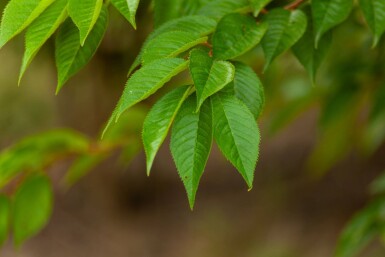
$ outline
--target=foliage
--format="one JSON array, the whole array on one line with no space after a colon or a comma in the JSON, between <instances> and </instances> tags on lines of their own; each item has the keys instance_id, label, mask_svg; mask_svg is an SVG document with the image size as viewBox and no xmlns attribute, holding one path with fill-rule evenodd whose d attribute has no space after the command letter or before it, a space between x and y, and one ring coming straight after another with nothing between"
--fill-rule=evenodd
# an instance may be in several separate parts
<instances>
[{"instance_id":1,"label":"foliage","mask_svg":"<svg viewBox=\"0 0 385 257\"><path fill-rule=\"evenodd\" d=\"M332 31L349 17L352 10L360 9L373 35L373 46L378 45L385 30L385 6L382 0L360 0L357 6L353 0L299 0L293 1L241 0L154 0L155 29L147 38L129 71L129 77L121 97L103 133L105 139L96 142L76 133L65 131L56 131L27 139L0 154L0 186L5 187L20 178L22 183L11 202L17 207L10 210L6 196L0 205L4 214L0 214L0 243L7 233L9 216L13 218L14 241L17 245L34 234L45 224L51 209L51 191L47 177L40 172L60 156L72 153L78 157L64 179L71 185L104 159L116 148L126 148L135 153L138 149L137 142L140 132L121 129L127 125L126 112L161 89L174 77L187 70L193 83L172 90L155 103L144 120L142 138L147 160L147 173L149 174L157 152L171 130L170 149L179 174L185 186L191 209L193 208L200 178L203 174L213 141L217 144L223 154L233 165L244 179L249 189L253 186L254 171L259 157L260 134L257 122L264 106L265 98L261 80L251 67L240 61L245 55L260 46L265 53L265 73L276 58L291 49L309 74L312 81L316 85L316 73L330 47ZM25 51L19 81L34 57L46 41L55 34L55 57L58 76L57 92L90 61L101 43L107 29L109 8L113 6L136 28L135 15L139 4L139 0L83 0L10 0L5 8L0 27L0 48L26 29ZM329 168L350 142L350 134L345 132L350 120L351 103L355 101L359 90L355 87L349 90L340 86L326 101L321 123L325 134L341 129L344 134L331 139L338 143L333 151L329 151L330 140L322 143L315 149L310 162L317 163L318 156L326 156L326 161L319 168L320 172ZM384 116L380 99L374 101L373 118L365 140L371 146L385 138L382 120ZM353 233L365 233L373 224L366 220L378 217L377 213L373 216L364 214L355 219L341 240L341 245L359 244ZM314 100L314 94L308 94L297 99L293 106L286 108L275 122L277 128L300 109ZM40 204L42 212L34 214L29 221L28 230L20 231L17 224L27 222L21 212L31 204L27 197L37 194L35 204ZM339 250L336 256L347 256L344 250ZM136 136L125 140L130 133Z\"/></svg>"}]
</instances>

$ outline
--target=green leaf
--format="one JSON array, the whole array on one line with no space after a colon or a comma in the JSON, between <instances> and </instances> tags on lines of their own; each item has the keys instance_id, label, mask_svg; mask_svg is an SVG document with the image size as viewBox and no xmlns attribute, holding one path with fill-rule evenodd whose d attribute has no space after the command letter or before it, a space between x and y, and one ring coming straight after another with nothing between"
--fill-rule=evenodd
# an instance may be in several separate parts
<instances>
[{"instance_id":1,"label":"green leaf","mask_svg":"<svg viewBox=\"0 0 385 257\"><path fill-rule=\"evenodd\" d=\"M166 83L173 77L181 72L187 68L189 62L179 58L167 58L154 61L147 65L143 67L134 74L131 77L128 81L122 95L116 108L116 121L123 112L137 103L145 99L154 93Z\"/></svg>"},{"instance_id":2,"label":"green leaf","mask_svg":"<svg viewBox=\"0 0 385 257\"><path fill-rule=\"evenodd\" d=\"M229 84L229 86L237 98L241 100L249 109L253 115L256 120L259 117L262 110L265 102L265 98L263 86L259 78L252 68L247 65L240 62L234 62L235 70L235 75L233 83Z\"/></svg>"},{"instance_id":3,"label":"green leaf","mask_svg":"<svg viewBox=\"0 0 385 257\"><path fill-rule=\"evenodd\" d=\"M149 42L144 49L142 58L143 66L155 60L163 58L168 58L175 57L193 47L193 46L207 42L207 36L202 37L198 34L188 32L180 31L171 31L159 35Z\"/></svg>"},{"instance_id":4,"label":"green leaf","mask_svg":"<svg viewBox=\"0 0 385 257\"><path fill-rule=\"evenodd\" d=\"M141 138L142 129L145 118L148 113L148 108L144 108L143 106L138 105L132 108L131 108L123 114L122 114L120 118L119 123L115 123L108 132L104 134L102 144L107 146L121 144L125 145L130 143L133 137ZM136 122L132 122L133 119Z\"/></svg>"},{"instance_id":5,"label":"green leaf","mask_svg":"<svg viewBox=\"0 0 385 257\"><path fill-rule=\"evenodd\" d=\"M136 29L136 20L135 18L138 7L140 0L111 0L111 2L120 13L130 22L132 26Z\"/></svg>"},{"instance_id":6,"label":"green leaf","mask_svg":"<svg viewBox=\"0 0 385 257\"><path fill-rule=\"evenodd\" d=\"M82 153L88 151L89 144L88 139L79 134L65 130L58 130L44 133L31 137L25 139L0 153L0 189L17 175L21 172L26 171L28 172L42 169L46 165L50 163L57 158L72 153Z\"/></svg>"},{"instance_id":7,"label":"green leaf","mask_svg":"<svg viewBox=\"0 0 385 257\"><path fill-rule=\"evenodd\" d=\"M176 115L182 104L189 94L191 87L189 86L184 86L175 89L170 92L160 99L152 108L148 114L144 122L143 127L143 131L142 135L143 143L146 155L147 175L149 175L153 162L158 151L160 147L164 141L173 122Z\"/></svg>"},{"instance_id":8,"label":"green leaf","mask_svg":"<svg viewBox=\"0 0 385 257\"><path fill-rule=\"evenodd\" d=\"M256 17L257 17L263 8L273 0L249 0L251 6L253 11L253 15Z\"/></svg>"},{"instance_id":9,"label":"green leaf","mask_svg":"<svg viewBox=\"0 0 385 257\"><path fill-rule=\"evenodd\" d=\"M379 232L380 227L377 222L383 222L383 214L385 210L385 203L383 199L380 199L375 201L355 215L352 220L348 223L344 229L338 242L336 251L334 257L352 257L357 255Z\"/></svg>"},{"instance_id":10,"label":"green leaf","mask_svg":"<svg viewBox=\"0 0 385 257\"><path fill-rule=\"evenodd\" d=\"M209 55L208 51L203 49L198 48L191 51L190 56L190 72L194 82L197 94L197 111L206 99L223 88L234 79L234 67L231 63L224 61L214 61Z\"/></svg>"},{"instance_id":11,"label":"green leaf","mask_svg":"<svg viewBox=\"0 0 385 257\"><path fill-rule=\"evenodd\" d=\"M0 27L0 48L6 44L11 39L22 31L34 21L48 6L54 2L54 0L11 0L7 5L4 10Z\"/></svg>"},{"instance_id":12,"label":"green leaf","mask_svg":"<svg viewBox=\"0 0 385 257\"><path fill-rule=\"evenodd\" d=\"M7 196L3 195L0 195L0 247L3 245L6 240L8 236L9 229L11 217L11 213L10 202Z\"/></svg>"},{"instance_id":13,"label":"green leaf","mask_svg":"<svg viewBox=\"0 0 385 257\"><path fill-rule=\"evenodd\" d=\"M314 26L316 38L315 39L315 45L318 49L318 44L322 36L329 30L342 22L348 17L351 10L353 6L353 0L312 0L311 7L312 7L312 11Z\"/></svg>"},{"instance_id":14,"label":"green leaf","mask_svg":"<svg viewBox=\"0 0 385 257\"><path fill-rule=\"evenodd\" d=\"M192 15L169 21L158 28L151 33L143 44L142 48L139 53L134 62L131 66L128 74L130 74L138 67L139 67L142 62L142 57L144 50L148 44L158 36L164 33L172 31L182 31L188 33L200 35L202 37L211 34L214 30L217 24L215 20L208 18L204 16Z\"/></svg>"},{"instance_id":15,"label":"green leaf","mask_svg":"<svg viewBox=\"0 0 385 257\"><path fill-rule=\"evenodd\" d=\"M69 0L68 11L70 16L80 32L80 43L83 47L88 36L91 32L94 26L97 21L103 5L103 0Z\"/></svg>"},{"instance_id":16,"label":"green leaf","mask_svg":"<svg viewBox=\"0 0 385 257\"><path fill-rule=\"evenodd\" d=\"M254 47L260 42L267 29L267 25L265 23L257 24L255 20L250 16L235 13L224 16L219 22L216 30L213 36L212 43L213 41L213 52L214 58L223 60L232 59L241 55L252 49Z\"/></svg>"},{"instance_id":17,"label":"green leaf","mask_svg":"<svg viewBox=\"0 0 385 257\"><path fill-rule=\"evenodd\" d=\"M40 175L35 175L28 178L20 187L16 193L13 204L13 227L14 241L17 246L21 245L25 240L37 234L47 223L52 211L53 199L53 194L50 182L46 176Z\"/></svg>"},{"instance_id":18,"label":"green leaf","mask_svg":"<svg viewBox=\"0 0 385 257\"><path fill-rule=\"evenodd\" d=\"M250 11L251 8L248 0L213 0L204 5L199 11L198 9L198 14L218 20L220 19L227 14L234 13L241 13Z\"/></svg>"},{"instance_id":19,"label":"green leaf","mask_svg":"<svg viewBox=\"0 0 385 257\"><path fill-rule=\"evenodd\" d=\"M370 190L372 194L381 194L385 193L385 173L383 172L384 173L380 175L372 182L370 186Z\"/></svg>"},{"instance_id":20,"label":"green leaf","mask_svg":"<svg viewBox=\"0 0 385 257\"><path fill-rule=\"evenodd\" d=\"M163 24L171 20L181 17L181 15L183 15L182 11L183 7L184 6L186 1L180 0L155 0L153 1L154 11L154 22L155 28L157 28Z\"/></svg>"},{"instance_id":21,"label":"green leaf","mask_svg":"<svg viewBox=\"0 0 385 257\"><path fill-rule=\"evenodd\" d=\"M303 35L301 39L292 47L293 52L302 65L304 66L313 82L315 81L317 71L325 57L331 45L332 39L332 35L331 31L328 32L321 38L317 49L315 47L315 36L314 25L311 17L308 14L308 25L306 31Z\"/></svg>"},{"instance_id":22,"label":"green leaf","mask_svg":"<svg viewBox=\"0 0 385 257\"><path fill-rule=\"evenodd\" d=\"M30 26L27 30L25 37L25 51L23 59L20 73L19 78L19 85L21 80L21 79L27 68L35 56L43 45L53 34L67 17L67 6L68 0L56 0L53 4L46 9Z\"/></svg>"},{"instance_id":23,"label":"green leaf","mask_svg":"<svg viewBox=\"0 0 385 257\"><path fill-rule=\"evenodd\" d=\"M106 155L100 154L84 154L82 155L81 155L74 161L64 177L64 182L67 186L71 186L77 182L89 173L90 169L91 170L103 161L106 157Z\"/></svg>"},{"instance_id":24,"label":"green leaf","mask_svg":"<svg viewBox=\"0 0 385 257\"><path fill-rule=\"evenodd\" d=\"M74 75L88 63L94 55L102 40L106 30L108 21L108 13L105 7L103 7L98 20L95 25L84 44L82 48L79 42L79 34L74 24L69 19L64 23L60 29L56 39L55 55L58 77L57 93L58 93L67 80Z\"/></svg>"},{"instance_id":25,"label":"green leaf","mask_svg":"<svg viewBox=\"0 0 385 257\"><path fill-rule=\"evenodd\" d=\"M274 59L279 55L287 50L297 42L301 38L305 31L307 26L307 22L306 15L302 11L298 10L291 11L279 8L270 11L266 16L264 21L267 22L269 27L262 41L262 47L265 54L266 62L264 68L265 72Z\"/></svg>"},{"instance_id":26,"label":"green leaf","mask_svg":"<svg viewBox=\"0 0 385 257\"><path fill-rule=\"evenodd\" d=\"M182 106L176 118L172 129L170 147L172 155L180 177L184 184L187 194L189 200L190 208L193 209L196 194L200 179L203 173L211 150L212 140L212 111L210 101L206 101L202 106L199 112L195 112L196 106L196 99L195 95L191 95Z\"/></svg>"},{"instance_id":27,"label":"green leaf","mask_svg":"<svg viewBox=\"0 0 385 257\"><path fill-rule=\"evenodd\" d=\"M385 30L385 2L382 0L360 0L359 3L362 11L368 24L374 35L373 44L373 46L376 46Z\"/></svg>"},{"instance_id":28,"label":"green leaf","mask_svg":"<svg viewBox=\"0 0 385 257\"><path fill-rule=\"evenodd\" d=\"M253 115L243 102L234 96L229 94L221 93L216 93L212 98L213 115L214 133L214 137L220 149L226 158L234 165L245 180L250 190L252 188L254 173L259 154L260 133L257 124Z\"/></svg>"}]
</instances>

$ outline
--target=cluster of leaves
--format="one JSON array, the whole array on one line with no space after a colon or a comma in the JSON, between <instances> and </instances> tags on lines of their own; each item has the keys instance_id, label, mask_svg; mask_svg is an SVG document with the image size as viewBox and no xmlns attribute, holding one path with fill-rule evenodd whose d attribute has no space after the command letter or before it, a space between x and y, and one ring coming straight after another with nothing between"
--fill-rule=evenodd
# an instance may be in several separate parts
<instances>
[{"instance_id":1,"label":"cluster of leaves","mask_svg":"<svg viewBox=\"0 0 385 257\"><path fill-rule=\"evenodd\" d=\"M238 59L258 46L262 47L265 57L264 72L278 56L290 49L305 68L314 82L317 71L330 46L332 29L347 19L354 6L354 0L298 0L294 1L248 0L154 0L155 29L148 37L129 71L130 77L105 130L115 124L125 111L154 94L175 76L185 71L190 75L192 83L175 88L162 97L152 108L144 120L142 138L147 160L147 173L149 174L157 152L171 130L170 149L180 176L185 186L191 209L194 205L196 192L214 141L219 147L224 156L235 166L251 190L259 153L260 133L256 122L264 105L264 92L261 81L253 70ZM138 0L87 0L10 0L4 11L0 27L0 47L25 29L25 51L19 81L33 58L42 46L56 31L55 56L58 75L57 93L66 81L89 62L102 41L108 22L108 9L110 1L135 28L135 14L139 4ZM377 45L385 29L385 5L383 0L360 0L359 4L368 25L373 33L373 46ZM102 157L81 154L73 170L82 170L97 164ZM12 170L3 164L4 184L13 178ZM17 171L37 168L29 165L17 167ZM53 152L43 152L41 165Z\"/></svg>"},{"instance_id":2,"label":"cluster of leaves","mask_svg":"<svg viewBox=\"0 0 385 257\"><path fill-rule=\"evenodd\" d=\"M144 108L136 108L125 114L118 126L108 131L103 141L94 141L81 134L68 130L55 130L47 132L24 139L11 147L0 152L0 189L5 192L0 193L0 246L5 242L11 229L15 245L18 246L26 240L37 233L45 226L51 215L53 203L53 186L47 173L50 165L62 159L72 159L72 163L67 172L62 178L62 182L65 187L69 187L81 179L92 169L108 157L117 149L121 150L121 161L127 162L141 150L140 136L141 128L146 112ZM137 123L130 123L133 118Z\"/></svg>"},{"instance_id":3,"label":"cluster of leaves","mask_svg":"<svg viewBox=\"0 0 385 257\"><path fill-rule=\"evenodd\" d=\"M11 0L5 7L0 27L0 48L17 35L25 30L25 51L20 71L19 82L35 56L50 37L56 32L55 57L58 75L57 92L60 90L67 80L82 69L91 59L98 48L103 38L107 28L108 22L108 15L107 4L103 4L103 0L85 0L81 1L75 0ZM135 17L136 11L140 0L112 0L111 3L136 29Z\"/></svg>"},{"instance_id":4,"label":"cluster of leaves","mask_svg":"<svg viewBox=\"0 0 385 257\"><path fill-rule=\"evenodd\" d=\"M250 189L252 187L254 170L258 157L260 136L255 121L258 117L264 104L263 88L256 74L247 65L235 60L260 44L265 54L265 71L276 57L292 48L294 54L309 73L313 81L320 65L331 43L331 29L345 20L353 7L353 1L297 1L288 5L278 1L234 1L212 1L201 3L201 7L189 8L184 5L165 13L170 20L157 19L158 27L145 42L129 73L141 66L129 79L121 98L111 117L108 125L118 121L120 114L129 108L153 94L173 77L185 70L189 70L193 86L187 86L176 89L165 96L153 107L145 121L143 131L143 140L147 158L147 172L149 173L156 153L171 128L171 140L170 149L180 176L186 188L191 208L194 204L196 191L201 177L214 139L225 157L233 164L243 177ZM374 24L381 23L383 18L381 10L371 8L372 2L362 1L361 5L365 16L375 35L373 45L377 43L385 28ZM164 11L155 0L155 14ZM165 1L177 5L176 1Z\"/></svg>"}]
</instances>

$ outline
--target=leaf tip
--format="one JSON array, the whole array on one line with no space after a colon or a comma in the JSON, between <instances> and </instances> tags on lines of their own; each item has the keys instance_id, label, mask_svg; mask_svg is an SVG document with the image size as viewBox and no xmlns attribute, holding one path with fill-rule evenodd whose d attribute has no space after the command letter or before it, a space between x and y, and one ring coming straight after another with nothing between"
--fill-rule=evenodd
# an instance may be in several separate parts
<instances>
[{"instance_id":1,"label":"leaf tip","mask_svg":"<svg viewBox=\"0 0 385 257\"><path fill-rule=\"evenodd\" d=\"M146 171L147 177L151 177L150 176L152 165L152 160L148 160L146 164Z\"/></svg>"},{"instance_id":2,"label":"leaf tip","mask_svg":"<svg viewBox=\"0 0 385 257\"><path fill-rule=\"evenodd\" d=\"M262 71L262 75L263 73L264 75L270 66L270 63L272 62L268 61L267 61L264 66Z\"/></svg>"},{"instance_id":3,"label":"leaf tip","mask_svg":"<svg viewBox=\"0 0 385 257\"><path fill-rule=\"evenodd\" d=\"M135 18L131 19L129 20L131 21L129 21L132 26L136 31L137 29L137 27Z\"/></svg>"},{"instance_id":4,"label":"leaf tip","mask_svg":"<svg viewBox=\"0 0 385 257\"><path fill-rule=\"evenodd\" d=\"M372 46L372 50L373 49L378 45L379 41L380 38L378 36L374 36L372 44L371 48Z\"/></svg>"},{"instance_id":5,"label":"leaf tip","mask_svg":"<svg viewBox=\"0 0 385 257\"><path fill-rule=\"evenodd\" d=\"M189 206L191 211L195 210L194 209L195 201L195 197L194 195L191 199L189 196Z\"/></svg>"},{"instance_id":6,"label":"leaf tip","mask_svg":"<svg viewBox=\"0 0 385 257\"><path fill-rule=\"evenodd\" d=\"M61 89L62 85L60 84L58 84L56 88L55 95L55 96L59 96L58 95Z\"/></svg>"}]
</instances>

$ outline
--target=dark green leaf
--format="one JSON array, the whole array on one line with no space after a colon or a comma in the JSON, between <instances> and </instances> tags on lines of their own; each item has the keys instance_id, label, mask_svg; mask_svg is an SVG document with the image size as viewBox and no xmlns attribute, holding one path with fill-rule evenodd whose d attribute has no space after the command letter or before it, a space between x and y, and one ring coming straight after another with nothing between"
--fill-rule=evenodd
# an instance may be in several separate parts
<instances>
[{"instance_id":1,"label":"dark green leaf","mask_svg":"<svg viewBox=\"0 0 385 257\"><path fill-rule=\"evenodd\" d=\"M207 42L207 36L202 37L198 34L188 32L180 31L171 31L159 35L149 42L144 49L142 58L143 66L155 60L163 58L168 58L175 57L193 47L193 46Z\"/></svg>"},{"instance_id":2,"label":"dark green leaf","mask_svg":"<svg viewBox=\"0 0 385 257\"><path fill-rule=\"evenodd\" d=\"M254 117L253 115L243 102L231 94L217 93L212 98L213 115L214 133L214 137L220 149L224 155L238 170L245 180L250 190L252 188L254 173L259 154L260 133Z\"/></svg>"},{"instance_id":3,"label":"dark green leaf","mask_svg":"<svg viewBox=\"0 0 385 257\"><path fill-rule=\"evenodd\" d=\"M262 41L262 46L265 54L266 62L264 68L265 72L274 59L279 55L286 51L298 41L304 33L306 29L307 23L306 15L302 11L298 10L290 11L284 9L278 8L280 9L274 9L269 11L264 20L268 25L268 29Z\"/></svg>"},{"instance_id":4,"label":"dark green leaf","mask_svg":"<svg viewBox=\"0 0 385 257\"><path fill-rule=\"evenodd\" d=\"M213 52L214 58L223 60L232 59L241 55L252 49L254 47L260 42L267 29L267 25L265 23L257 24L255 20L250 16L239 14L229 14L222 18L218 24L217 28L213 36Z\"/></svg>"},{"instance_id":5,"label":"dark green leaf","mask_svg":"<svg viewBox=\"0 0 385 257\"><path fill-rule=\"evenodd\" d=\"M184 103L175 119L175 122L172 129L170 148L174 160L180 176L185 186L191 209L193 209L196 194L200 179L203 173L211 150L212 140L212 109L209 101L206 101L202 106L199 112L195 112L196 108L196 99L195 95L191 95Z\"/></svg>"},{"instance_id":6,"label":"dark green leaf","mask_svg":"<svg viewBox=\"0 0 385 257\"><path fill-rule=\"evenodd\" d=\"M143 143L146 155L147 173L149 175L155 157L160 147L164 141L173 122L175 117L177 114L181 105L187 97L191 89L191 86L184 86L175 89L167 94L159 100L152 108L148 114L144 122L142 135Z\"/></svg>"},{"instance_id":7,"label":"dark green leaf","mask_svg":"<svg viewBox=\"0 0 385 257\"><path fill-rule=\"evenodd\" d=\"M320 40L318 44L318 49L315 48L315 36L314 25L311 17L308 14L308 25L306 31L303 35L301 39L292 47L293 52L303 66L304 66L313 82L315 81L317 71L325 57L331 45L332 39L332 34L329 30Z\"/></svg>"},{"instance_id":8,"label":"dark green leaf","mask_svg":"<svg viewBox=\"0 0 385 257\"><path fill-rule=\"evenodd\" d=\"M79 33L74 24L69 19L64 23L60 29L56 39L55 56L58 75L58 84L56 93L58 93L67 80L74 75L88 63L94 55L102 40L107 27L108 19L108 14L107 9L103 7L98 20L84 43L83 48L79 42Z\"/></svg>"},{"instance_id":9,"label":"dark green leaf","mask_svg":"<svg viewBox=\"0 0 385 257\"><path fill-rule=\"evenodd\" d=\"M208 18L204 16L192 15L169 21L158 28L151 33L145 41L141 50L136 58L134 62L131 66L128 74L130 74L138 67L139 67L142 62L142 57L144 50L149 43L161 34L172 31L182 31L184 32L198 35L202 37L212 33L214 30L217 24L215 20Z\"/></svg>"},{"instance_id":10,"label":"dark green leaf","mask_svg":"<svg viewBox=\"0 0 385 257\"><path fill-rule=\"evenodd\" d=\"M315 45L318 49L318 44L322 36L328 31L332 28L344 21L348 16L353 6L353 0L312 0L311 4L312 10L313 20L315 32Z\"/></svg>"},{"instance_id":11,"label":"dark green leaf","mask_svg":"<svg viewBox=\"0 0 385 257\"><path fill-rule=\"evenodd\" d=\"M373 44L373 46L376 46L385 30L385 1L381 0L360 0L359 3L366 20L368 24L374 35Z\"/></svg>"},{"instance_id":12,"label":"dark green leaf","mask_svg":"<svg viewBox=\"0 0 385 257\"><path fill-rule=\"evenodd\" d=\"M253 14L256 18L258 16L261 11L266 5L272 1L273 0L249 0L251 6L253 10Z\"/></svg>"},{"instance_id":13,"label":"dark green leaf","mask_svg":"<svg viewBox=\"0 0 385 257\"><path fill-rule=\"evenodd\" d=\"M246 12L251 10L250 4L248 0L212 0L202 7L198 12L199 15L203 15L207 17L213 18L217 20L221 19L221 18L227 14L234 13L239 13Z\"/></svg>"},{"instance_id":14,"label":"dark green leaf","mask_svg":"<svg viewBox=\"0 0 385 257\"><path fill-rule=\"evenodd\" d=\"M197 111L206 99L215 93L219 91L234 79L234 67L231 63L224 61L214 61L209 55L207 50L197 48L191 51L190 58L190 72L194 82L197 93Z\"/></svg>"},{"instance_id":15,"label":"dark green leaf","mask_svg":"<svg viewBox=\"0 0 385 257\"><path fill-rule=\"evenodd\" d=\"M189 62L179 58L166 58L154 61L148 65L144 66L134 74L132 76L128 81L122 95L120 100L117 106L116 121L122 113L129 108L139 102L145 99L154 93L166 83L173 77L187 68Z\"/></svg>"},{"instance_id":16,"label":"dark green leaf","mask_svg":"<svg viewBox=\"0 0 385 257\"><path fill-rule=\"evenodd\" d=\"M237 98L244 102L250 110L255 118L256 119L259 117L262 110L265 102L265 98L263 86L260 80L257 75L252 68L240 62L234 62L235 69L235 73L234 82L229 85L229 86Z\"/></svg>"},{"instance_id":17,"label":"dark green leaf","mask_svg":"<svg viewBox=\"0 0 385 257\"><path fill-rule=\"evenodd\" d=\"M103 5L103 0L69 0L68 11L70 16L80 32L80 43L83 47L88 36L91 32L98 19L100 13Z\"/></svg>"}]
</instances>

